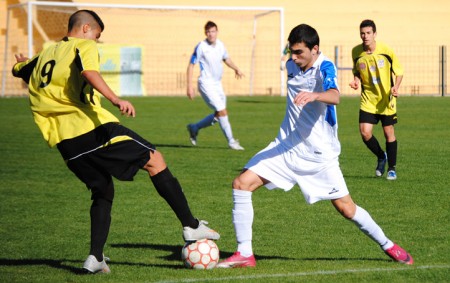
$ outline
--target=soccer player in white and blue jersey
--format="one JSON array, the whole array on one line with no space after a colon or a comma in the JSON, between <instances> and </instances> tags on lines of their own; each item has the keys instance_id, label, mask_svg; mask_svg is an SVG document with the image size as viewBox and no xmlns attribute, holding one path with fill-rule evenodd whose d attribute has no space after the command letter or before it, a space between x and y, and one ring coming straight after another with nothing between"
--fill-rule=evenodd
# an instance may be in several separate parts
<instances>
[{"instance_id":1,"label":"soccer player in white and blue jersey","mask_svg":"<svg viewBox=\"0 0 450 283\"><path fill-rule=\"evenodd\" d=\"M295 184L299 185L307 203L311 204L323 200L330 200L340 214L355 223L357 227L374 241L394 260L407 264L413 264L413 259L407 252L387 238L382 230L365 209L356 205L351 198L339 166L340 145L337 133L338 126L335 106L340 102L340 96L335 65L319 51L319 37L315 29L305 24L294 27L289 36L289 43L291 58L286 64L288 89L286 113L278 135L267 147L258 153L245 165L245 169L233 182L233 203L232 218L236 234L237 250L233 255L218 264L218 268L252 267L256 266L252 245L252 227L254 215L252 200L253 192L264 185L269 189L281 188L287 191L291 189Z\"/></svg>"},{"instance_id":2,"label":"soccer player in white and blue jersey","mask_svg":"<svg viewBox=\"0 0 450 283\"><path fill-rule=\"evenodd\" d=\"M191 143L197 146L197 136L200 129L211 126L218 122L227 141L230 148L236 150L245 150L233 136L232 129L228 117L228 113L226 107L226 97L222 85L221 80L223 72L223 62L229 67L235 71L235 77L240 80L244 75L233 62L229 56L223 43L217 38L218 30L217 26L214 22L208 21L205 26L205 34L207 38L199 43L196 47L191 57L187 70L187 96L192 100L194 96L194 89L192 81L194 65L199 63L200 67L200 75L198 79L198 88L201 95L205 102L214 112L208 115L196 123L189 124L187 128L189 132Z\"/></svg>"}]
</instances>

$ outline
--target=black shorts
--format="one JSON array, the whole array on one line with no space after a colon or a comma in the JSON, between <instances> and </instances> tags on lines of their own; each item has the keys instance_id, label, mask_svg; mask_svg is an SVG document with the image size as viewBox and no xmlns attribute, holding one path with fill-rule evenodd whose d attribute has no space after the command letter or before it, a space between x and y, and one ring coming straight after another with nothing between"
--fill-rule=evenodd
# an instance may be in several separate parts
<instances>
[{"instance_id":1,"label":"black shorts","mask_svg":"<svg viewBox=\"0 0 450 283\"><path fill-rule=\"evenodd\" d=\"M382 126L386 126L393 125L397 123L397 114L389 115L375 114L366 112L362 110L360 110L359 115L359 123L379 124L377 122L381 121Z\"/></svg>"},{"instance_id":2,"label":"black shorts","mask_svg":"<svg viewBox=\"0 0 450 283\"><path fill-rule=\"evenodd\" d=\"M114 197L114 186L112 177L125 181L131 181L137 172L147 163L150 158L150 151L155 151L155 146L124 126L114 123L109 123L99 127L94 130L83 135L75 138L62 141L57 146L68 167L92 192L92 199L99 197L105 198L112 201ZM113 138L121 138L126 137L126 140L110 143Z\"/></svg>"}]
</instances>

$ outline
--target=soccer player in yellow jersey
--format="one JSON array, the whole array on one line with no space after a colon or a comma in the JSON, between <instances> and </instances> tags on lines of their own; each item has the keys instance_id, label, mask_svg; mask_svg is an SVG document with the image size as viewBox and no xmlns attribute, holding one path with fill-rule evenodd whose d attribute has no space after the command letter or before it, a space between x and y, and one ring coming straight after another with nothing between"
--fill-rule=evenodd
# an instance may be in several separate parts
<instances>
[{"instance_id":1,"label":"soccer player in yellow jersey","mask_svg":"<svg viewBox=\"0 0 450 283\"><path fill-rule=\"evenodd\" d=\"M193 241L204 238L219 239L219 234L206 226L207 222L194 218L178 180L171 174L160 152L156 150L155 146L129 129L119 124L119 120L101 106L100 96L95 89L121 111L123 115L135 117L135 109L131 103L116 96L103 79L99 72L99 53L96 45L104 28L103 22L95 12L88 10L79 10L70 16L68 24L68 32L66 37L29 59L20 54L16 56L17 62L13 68L13 75L22 79L29 85L30 104L34 119L50 147L56 146L69 168L87 187L91 192L92 205L90 209L91 225L91 236L90 253L83 265L84 270L91 273L108 273L110 270L103 255L103 250L109 232L114 191L113 177L126 181L131 181L139 169L147 171L157 191L168 203L180 221L183 227L183 238L187 241Z\"/></svg>"},{"instance_id":2,"label":"soccer player in yellow jersey","mask_svg":"<svg viewBox=\"0 0 450 283\"><path fill-rule=\"evenodd\" d=\"M361 84L361 93L359 121L359 125L360 133L365 144L378 158L376 170L376 176L381 177L385 170L386 161L388 164L387 180L396 180L397 142L394 130L394 126L397 122L396 100L398 96L398 92L403 76L403 70L396 55L390 47L385 44L375 40L377 35L375 23L371 20L363 20L360 25L360 36L362 40L362 44L355 46L352 50L352 57L354 64L353 69L354 79L349 86L356 90ZM386 142L386 153L381 147L378 141L373 134L373 125L377 124L381 121Z\"/></svg>"}]
</instances>

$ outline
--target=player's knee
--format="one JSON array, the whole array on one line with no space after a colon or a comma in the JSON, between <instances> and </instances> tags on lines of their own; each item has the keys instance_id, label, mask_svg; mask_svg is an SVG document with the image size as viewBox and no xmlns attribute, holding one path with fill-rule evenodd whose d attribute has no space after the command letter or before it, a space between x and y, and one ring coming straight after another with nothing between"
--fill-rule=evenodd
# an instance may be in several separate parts
<instances>
[{"instance_id":1,"label":"player's knee","mask_svg":"<svg viewBox=\"0 0 450 283\"><path fill-rule=\"evenodd\" d=\"M338 208L339 213L344 217L349 220L353 218L355 216L356 208L356 204L355 206L352 202L351 204L347 204L342 206Z\"/></svg>"},{"instance_id":2,"label":"player's knee","mask_svg":"<svg viewBox=\"0 0 450 283\"><path fill-rule=\"evenodd\" d=\"M241 179L240 181L240 177L241 176L237 177L233 180L232 184L232 188L234 189L241 190L248 190L248 186L246 186L244 182L243 183Z\"/></svg>"},{"instance_id":3,"label":"player's knee","mask_svg":"<svg viewBox=\"0 0 450 283\"><path fill-rule=\"evenodd\" d=\"M108 182L109 181L103 182L93 183L88 187L91 191L91 198L92 200L99 199L104 199L111 202L114 200L114 193L115 195L114 185L112 179Z\"/></svg>"},{"instance_id":4,"label":"player's knee","mask_svg":"<svg viewBox=\"0 0 450 283\"><path fill-rule=\"evenodd\" d=\"M235 178L232 184L232 188L237 190L252 191L255 186L251 183L247 182L244 182L240 177Z\"/></svg>"},{"instance_id":5,"label":"player's knee","mask_svg":"<svg viewBox=\"0 0 450 283\"><path fill-rule=\"evenodd\" d=\"M372 136L372 132L370 131L364 131L362 130L360 131L361 137L363 140L364 141L368 141Z\"/></svg>"},{"instance_id":6,"label":"player's knee","mask_svg":"<svg viewBox=\"0 0 450 283\"><path fill-rule=\"evenodd\" d=\"M339 199L333 200L332 202L337 211L344 217L347 219L351 219L354 217L356 210L356 205L349 196Z\"/></svg>"},{"instance_id":7,"label":"player's knee","mask_svg":"<svg viewBox=\"0 0 450 283\"><path fill-rule=\"evenodd\" d=\"M162 154L158 151L151 151L150 154L150 158L144 166L143 169L149 172L149 174L153 176L154 175L160 172L166 168L167 166L165 162Z\"/></svg>"},{"instance_id":8,"label":"player's knee","mask_svg":"<svg viewBox=\"0 0 450 283\"><path fill-rule=\"evenodd\" d=\"M216 117L222 117L227 116L227 110L225 109L221 110L216 112Z\"/></svg>"},{"instance_id":9,"label":"player's knee","mask_svg":"<svg viewBox=\"0 0 450 283\"><path fill-rule=\"evenodd\" d=\"M347 219L349 219L349 220L353 218L355 214L355 211L348 208L346 208L340 211L341 215Z\"/></svg>"}]
</instances>

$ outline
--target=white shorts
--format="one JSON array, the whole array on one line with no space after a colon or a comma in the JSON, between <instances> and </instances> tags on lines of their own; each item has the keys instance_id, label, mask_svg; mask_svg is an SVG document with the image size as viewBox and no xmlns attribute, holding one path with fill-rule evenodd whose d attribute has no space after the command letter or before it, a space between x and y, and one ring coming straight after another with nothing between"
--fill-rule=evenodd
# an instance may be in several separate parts
<instances>
[{"instance_id":1,"label":"white shorts","mask_svg":"<svg viewBox=\"0 0 450 283\"><path fill-rule=\"evenodd\" d=\"M209 81L207 82L198 82L198 88L200 93L206 104L212 109L216 111L220 111L226 109L226 98L221 82Z\"/></svg>"},{"instance_id":2,"label":"white shorts","mask_svg":"<svg viewBox=\"0 0 450 283\"><path fill-rule=\"evenodd\" d=\"M245 168L252 171L261 177L269 181L265 186L269 189L281 188L288 192L295 184L299 185L302 192L307 203L311 204L321 200L329 200L341 198L349 194L348 190L340 168L338 158L324 162L322 161L318 162L297 158L295 166L290 166L285 156L286 152L279 146L273 142L264 149L251 158L249 162L245 165Z\"/></svg>"}]
</instances>

